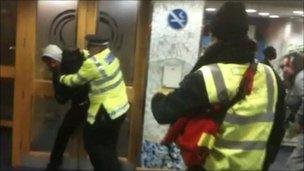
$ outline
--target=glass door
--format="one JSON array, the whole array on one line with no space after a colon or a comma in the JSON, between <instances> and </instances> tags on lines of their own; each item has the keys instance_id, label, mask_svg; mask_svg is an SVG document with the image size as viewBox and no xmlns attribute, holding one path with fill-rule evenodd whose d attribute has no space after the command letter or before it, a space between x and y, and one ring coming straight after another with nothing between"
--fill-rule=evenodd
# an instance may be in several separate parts
<instances>
[{"instance_id":1,"label":"glass door","mask_svg":"<svg viewBox=\"0 0 304 171\"><path fill-rule=\"evenodd\" d=\"M47 68L41 59L43 48L49 44L55 44L62 48L76 48L77 9L77 1L46 1L40 0L36 1L24 2L18 1L18 12L17 53L16 55L18 68L17 75L17 89L14 97L22 96L14 102L16 117L14 136L14 142L16 149L14 147L14 164L29 167L34 167L45 168L49 160L49 156L51 151L59 128L66 112L69 108L70 104L60 105L55 101L51 78L52 74ZM76 129L74 134L70 139L63 157L63 168L72 169L77 169L81 137Z\"/></svg>"},{"instance_id":2,"label":"glass door","mask_svg":"<svg viewBox=\"0 0 304 171\"><path fill-rule=\"evenodd\" d=\"M141 150L142 130L143 117L147 71L148 49L148 45L150 34L150 26L151 2L129 0L125 1L114 1L100 0L97 5L96 26L96 34L100 35L101 37L110 39L110 48L115 55L119 58L121 65L124 78L127 85L127 93L131 107L121 128L117 146L117 151L121 162L130 162L135 166L139 166L139 158ZM88 160L81 160L80 169L84 170L91 169L90 165Z\"/></svg>"},{"instance_id":3,"label":"glass door","mask_svg":"<svg viewBox=\"0 0 304 171\"><path fill-rule=\"evenodd\" d=\"M1 156L0 170L7 168L11 165L12 139L12 134L13 112L13 106L14 82L15 60L15 49L16 27L17 5L16 1L0 1L1 15L0 26L1 24L0 35L0 46L1 50L0 63L0 116L0 152L1 150L0 158Z\"/></svg>"},{"instance_id":4,"label":"glass door","mask_svg":"<svg viewBox=\"0 0 304 171\"><path fill-rule=\"evenodd\" d=\"M140 2L138 1L112 1L102 0L97 2L96 29L96 34L97 34L104 38L110 39L110 48L115 55L119 58L121 65L124 78L127 85L127 91L131 105L133 105L134 87L135 53L136 43L137 13L139 8ZM130 127L132 116L132 110L130 110L126 119L122 125L118 141L117 150L119 157L121 161L128 161L128 155L130 154L130 150L129 146L131 146L130 141L132 144L132 137L130 137ZM86 170L87 169L91 169L91 165L87 157L86 160L81 160L80 169Z\"/></svg>"},{"instance_id":5,"label":"glass door","mask_svg":"<svg viewBox=\"0 0 304 171\"><path fill-rule=\"evenodd\" d=\"M121 62L124 78L127 84L127 92L131 105L131 109L126 120L121 129L118 145L118 151L121 160L137 164L139 158L141 141L143 105L144 101L145 91L146 68L149 31L149 2L131 1L40 1L18 1L16 59L16 83L14 97L13 165L18 166L27 166L44 168L49 161L49 157L57 132L65 113L70 105L59 105L54 99L54 95L51 78L52 76L40 58L43 48L50 43L55 44L63 48L72 47L85 48L85 35L97 33L111 39L111 48ZM72 169L91 170L92 166L86 153L83 148L83 144L81 132L81 128L79 128L70 140L63 159L63 168Z\"/></svg>"}]
</instances>

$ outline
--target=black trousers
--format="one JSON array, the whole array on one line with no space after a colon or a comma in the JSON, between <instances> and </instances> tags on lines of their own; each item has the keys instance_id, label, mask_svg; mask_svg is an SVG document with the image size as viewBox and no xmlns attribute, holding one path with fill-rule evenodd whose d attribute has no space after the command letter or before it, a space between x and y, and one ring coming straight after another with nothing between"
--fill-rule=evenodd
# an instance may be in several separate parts
<instances>
[{"instance_id":1,"label":"black trousers","mask_svg":"<svg viewBox=\"0 0 304 171\"><path fill-rule=\"evenodd\" d=\"M114 120L111 120L109 116L104 112L106 111L102 111L97 114L94 124L90 124L86 121L84 128L84 143L86 151L89 155L90 159L95 171L118 171L122 169L119 162L117 153L116 148L120 128L127 114L125 114Z\"/></svg>"},{"instance_id":2,"label":"black trousers","mask_svg":"<svg viewBox=\"0 0 304 171\"><path fill-rule=\"evenodd\" d=\"M49 166L50 165L56 166L61 165L62 161L62 157L70 137L73 133L77 127L78 127L84 122L87 115L87 111L89 104L80 105L74 104L73 104L69 110L68 110L58 131L57 136L51 153L50 162Z\"/></svg>"}]
</instances>

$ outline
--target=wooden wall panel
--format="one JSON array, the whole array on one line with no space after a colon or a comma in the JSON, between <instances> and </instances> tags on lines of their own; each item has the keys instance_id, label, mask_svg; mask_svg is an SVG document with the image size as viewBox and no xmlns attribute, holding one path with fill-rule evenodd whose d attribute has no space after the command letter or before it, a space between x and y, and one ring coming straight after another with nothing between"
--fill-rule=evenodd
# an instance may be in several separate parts
<instances>
[{"instance_id":1,"label":"wooden wall panel","mask_svg":"<svg viewBox=\"0 0 304 171\"><path fill-rule=\"evenodd\" d=\"M1 119L0 122L0 127L10 127L8 128L12 127L12 121L11 120L7 120Z\"/></svg>"},{"instance_id":2,"label":"wooden wall panel","mask_svg":"<svg viewBox=\"0 0 304 171\"><path fill-rule=\"evenodd\" d=\"M30 128L32 96L33 87L34 69L34 61L36 49L36 23L37 1L18 1L17 14L17 22L16 45L16 51L15 76L14 99L14 105L13 128L13 146L12 163L14 167L20 165L20 154L29 151L30 136Z\"/></svg>"},{"instance_id":3,"label":"wooden wall panel","mask_svg":"<svg viewBox=\"0 0 304 171\"><path fill-rule=\"evenodd\" d=\"M0 68L0 77L3 78L14 78L15 72L15 70L13 66L7 66L1 65Z\"/></svg>"},{"instance_id":4,"label":"wooden wall panel","mask_svg":"<svg viewBox=\"0 0 304 171\"><path fill-rule=\"evenodd\" d=\"M50 97L54 97L54 92L53 88L52 81L48 80L35 80L34 83L34 92L33 92L35 96L41 96ZM128 97L130 102L133 103L134 99L134 92L133 87L129 86L127 86L127 91Z\"/></svg>"},{"instance_id":5,"label":"wooden wall panel","mask_svg":"<svg viewBox=\"0 0 304 171\"><path fill-rule=\"evenodd\" d=\"M83 0L79 0L78 4L77 15L77 47L83 49L86 47L85 36L88 34L95 34L96 30L97 13L98 7L98 1L91 1Z\"/></svg>"},{"instance_id":6,"label":"wooden wall panel","mask_svg":"<svg viewBox=\"0 0 304 171\"><path fill-rule=\"evenodd\" d=\"M95 34L96 32L97 23L98 9L98 2L100 1L87 1L87 11L86 28L86 34Z\"/></svg>"},{"instance_id":7,"label":"wooden wall panel","mask_svg":"<svg viewBox=\"0 0 304 171\"><path fill-rule=\"evenodd\" d=\"M34 95L36 96L53 97L54 97L54 91L52 83L52 81L48 80L35 80L34 83Z\"/></svg>"},{"instance_id":8,"label":"wooden wall panel","mask_svg":"<svg viewBox=\"0 0 304 171\"><path fill-rule=\"evenodd\" d=\"M136 165L140 164L139 163L139 158L141 146L143 126L143 119L145 99L145 95L147 74L148 50L149 46L150 28L151 2L149 1L141 1L138 13L137 25L136 42L135 58L134 77L133 87L134 91L134 100L133 104L131 108L132 116L130 119L130 137L128 157L129 161Z\"/></svg>"},{"instance_id":9,"label":"wooden wall panel","mask_svg":"<svg viewBox=\"0 0 304 171\"><path fill-rule=\"evenodd\" d=\"M77 47L83 49L85 48L85 44L84 37L86 33L86 27L84 27L86 23L86 13L87 15L86 9L87 5L87 1L83 0L79 0L78 2L77 17L77 36L76 41L77 39Z\"/></svg>"},{"instance_id":10,"label":"wooden wall panel","mask_svg":"<svg viewBox=\"0 0 304 171\"><path fill-rule=\"evenodd\" d=\"M78 5L77 14L78 12L77 19L77 47L81 49L85 49L86 48L86 44L85 37L87 34L95 34L96 30L96 25L97 17L96 19L98 6L98 1L97 1L78 0ZM86 158L86 154L83 148L82 150L77 149L75 150L71 151L71 155L77 155L81 157ZM83 147L83 143L81 134L80 132L78 137L77 137L73 140L72 141L76 142L73 144L77 144Z\"/></svg>"}]
</instances>

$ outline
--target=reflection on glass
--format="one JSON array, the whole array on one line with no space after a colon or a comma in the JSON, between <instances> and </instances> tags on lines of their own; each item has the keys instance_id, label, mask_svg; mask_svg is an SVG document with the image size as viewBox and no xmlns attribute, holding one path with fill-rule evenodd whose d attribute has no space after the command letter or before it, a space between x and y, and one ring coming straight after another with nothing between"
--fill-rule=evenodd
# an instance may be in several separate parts
<instances>
[{"instance_id":1,"label":"reflection on glass","mask_svg":"<svg viewBox=\"0 0 304 171\"><path fill-rule=\"evenodd\" d=\"M9 166L11 166L11 162L12 146L12 129L8 128L0 128L0 149L1 153L0 158L1 163L0 166L0 170L5 170L4 168L8 169L6 168Z\"/></svg>"},{"instance_id":2,"label":"reflection on glass","mask_svg":"<svg viewBox=\"0 0 304 171\"><path fill-rule=\"evenodd\" d=\"M0 1L1 13L1 24L0 37L1 41L0 43L1 49L0 64L3 65L14 65L15 61L15 48L16 28L16 23L17 5L17 1Z\"/></svg>"},{"instance_id":3,"label":"reflection on glass","mask_svg":"<svg viewBox=\"0 0 304 171\"><path fill-rule=\"evenodd\" d=\"M50 43L55 44L62 48L67 47L76 47L76 15L77 1L43 1L38 1L37 28L37 41L36 66L36 78L43 79L50 79L51 77L46 67L42 62L40 58L43 48Z\"/></svg>"},{"instance_id":4,"label":"reflection on glass","mask_svg":"<svg viewBox=\"0 0 304 171\"><path fill-rule=\"evenodd\" d=\"M107 38L111 39L111 48L114 52L116 56L118 56L121 62L123 72L125 80L128 85L131 85L133 80L133 72L135 53L136 28L137 12L139 1L109 1L103 0L99 2L99 15L97 27L97 34L100 34L103 38Z\"/></svg>"},{"instance_id":5,"label":"reflection on glass","mask_svg":"<svg viewBox=\"0 0 304 171\"><path fill-rule=\"evenodd\" d=\"M12 120L13 116L13 102L14 84L14 80L10 78L1 78L0 85L1 89L0 90L0 110L1 114L0 115L0 119L3 119Z\"/></svg>"},{"instance_id":6,"label":"reflection on glass","mask_svg":"<svg viewBox=\"0 0 304 171\"><path fill-rule=\"evenodd\" d=\"M68 109L70 105L68 104L64 105L60 105L52 98L45 98L37 96L34 97L34 102L32 118L31 123L31 150L36 151L50 151L52 148L58 129L60 126L62 122L65 113Z\"/></svg>"}]
</instances>

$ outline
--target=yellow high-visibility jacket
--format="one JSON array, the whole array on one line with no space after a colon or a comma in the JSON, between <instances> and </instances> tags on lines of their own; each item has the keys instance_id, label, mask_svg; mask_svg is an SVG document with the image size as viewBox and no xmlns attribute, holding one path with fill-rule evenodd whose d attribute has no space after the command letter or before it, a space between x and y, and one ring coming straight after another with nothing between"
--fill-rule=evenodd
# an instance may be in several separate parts
<instances>
[{"instance_id":1,"label":"yellow high-visibility jacket","mask_svg":"<svg viewBox=\"0 0 304 171\"><path fill-rule=\"evenodd\" d=\"M280 96L280 105L282 100L282 95L278 96L282 89L281 84L279 92L279 83L273 71L269 66L258 63L257 70L254 76L253 85L251 93L228 109L222 124L220 126L218 135L215 139L214 144L209 156L206 159L204 167L207 170L262 170L264 163L270 135L274 135L272 131L273 123L279 123L275 119L278 99ZM152 112L156 120L160 123L171 123L185 114L191 112L196 112L198 117L200 115L205 116L207 112L209 118L218 119L217 113L210 113L210 106L217 104L222 104L233 99L238 91L241 79L249 64L221 63L215 64L205 65L195 72L186 76L177 89L167 95L159 93L152 98L151 104Z\"/></svg>"},{"instance_id":2,"label":"yellow high-visibility jacket","mask_svg":"<svg viewBox=\"0 0 304 171\"><path fill-rule=\"evenodd\" d=\"M88 110L88 114L87 121L92 124L94 123L96 114L97 114L99 109L102 104L109 115L111 119L115 119L121 116L126 113L130 106L128 100L126 91L126 87L120 67L119 60L111 53L109 49L106 49L101 52L93 56L86 59L81 67L77 73L68 75L62 75L60 78L60 82L68 86L77 86L82 85L89 82L90 87L89 96L90 106ZM87 51L84 51L87 57Z\"/></svg>"},{"instance_id":3,"label":"yellow high-visibility jacket","mask_svg":"<svg viewBox=\"0 0 304 171\"><path fill-rule=\"evenodd\" d=\"M278 95L278 90L275 74L269 66L262 64L258 64L256 73L254 77L253 87L251 94L246 96L243 100L239 101L228 110L223 123L220 128L219 135L211 152L207 158L204 167L207 170L261 170L264 162L267 142L273 125L275 109ZM219 63L217 64L204 66L199 69L204 78L206 90L208 95L208 99L211 104L221 102L227 100L231 100L237 93L239 84L248 65L232 64L225 64Z\"/></svg>"}]
</instances>

